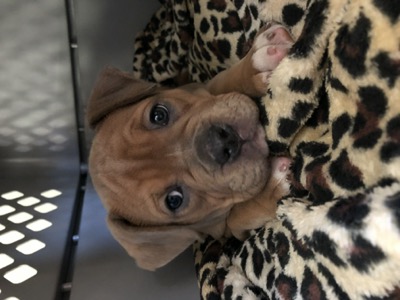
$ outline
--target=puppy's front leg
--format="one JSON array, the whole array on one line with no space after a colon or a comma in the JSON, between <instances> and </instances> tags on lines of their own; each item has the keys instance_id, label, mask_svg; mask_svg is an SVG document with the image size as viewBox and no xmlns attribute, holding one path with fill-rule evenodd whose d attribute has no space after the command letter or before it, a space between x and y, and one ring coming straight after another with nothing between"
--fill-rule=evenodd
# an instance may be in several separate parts
<instances>
[{"instance_id":1,"label":"puppy's front leg","mask_svg":"<svg viewBox=\"0 0 400 300\"><path fill-rule=\"evenodd\" d=\"M268 23L260 32L256 38L251 49L244 58L230 68L220 73L216 76L206 85L209 92L216 95L235 91L250 96L258 97L266 93L268 86L269 78L272 72L286 55L293 42L293 40L288 32L281 24Z\"/></svg>"},{"instance_id":2,"label":"puppy's front leg","mask_svg":"<svg viewBox=\"0 0 400 300\"><path fill-rule=\"evenodd\" d=\"M264 225L269 220L273 219L276 215L277 203L281 198L289 193L290 185L287 178L291 161L288 157L273 157L271 163L271 174L263 191L256 197L248 201L237 204L232 208L227 220L228 235L230 233L238 239L243 240L249 236L249 230L256 229Z\"/></svg>"}]
</instances>

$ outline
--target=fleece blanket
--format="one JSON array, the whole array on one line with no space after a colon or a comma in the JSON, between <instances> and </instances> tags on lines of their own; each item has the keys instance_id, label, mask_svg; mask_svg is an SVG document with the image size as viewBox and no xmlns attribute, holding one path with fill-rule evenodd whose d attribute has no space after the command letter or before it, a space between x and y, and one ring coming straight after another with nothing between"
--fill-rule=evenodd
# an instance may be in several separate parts
<instances>
[{"instance_id":1,"label":"fleece blanket","mask_svg":"<svg viewBox=\"0 0 400 300\"><path fill-rule=\"evenodd\" d=\"M255 231L244 243L234 239L214 240L210 238L194 246L195 264L202 299L400 299L400 1L390 0L163 0L159 9L136 40L133 68L136 76L148 80L170 85L193 81L205 82L243 57L250 48L253 40L261 26L268 21L280 22L287 27L296 40L292 49L271 76L269 92L260 99L265 111L265 127L270 149L274 155L289 154L293 159L292 193L279 202L277 218Z\"/></svg>"}]
</instances>

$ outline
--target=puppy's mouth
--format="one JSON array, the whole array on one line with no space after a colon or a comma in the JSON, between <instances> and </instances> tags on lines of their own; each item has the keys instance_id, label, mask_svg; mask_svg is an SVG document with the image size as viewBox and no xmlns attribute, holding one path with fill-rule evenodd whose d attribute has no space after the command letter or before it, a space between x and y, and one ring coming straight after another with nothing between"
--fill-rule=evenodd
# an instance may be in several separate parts
<instances>
[{"instance_id":1,"label":"puppy's mouth","mask_svg":"<svg viewBox=\"0 0 400 300\"><path fill-rule=\"evenodd\" d=\"M244 140L243 147L244 147L248 146L255 149L260 152L261 155L265 157L269 155L269 149L266 140L265 136L265 132L262 126L259 124L256 128L251 131L246 133L246 132L241 133L239 129L238 133L240 137L242 137L243 142Z\"/></svg>"},{"instance_id":2,"label":"puppy's mouth","mask_svg":"<svg viewBox=\"0 0 400 300\"><path fill-rule=\"evenodd\" d=\"M122 227L126 228L131 227L135 227L135 224L130 221L129 219L122 216L118 214L110 212L107 217L108 222L117 225L118 227Z\"/></svg>"},{"instance_id":3,"label":"puppy's mouth","mask_svg":"<svg viewBox=\"0 0 400 300\"><path fill-rule=\"evenodd\" d=\"M196 147L199 157L203 160L215 163L221 166L234 162L241 156L250 157L254 155L265 157L270 153L265 138L265 134L261 125L249 126L245 124L237 124L233 125L222 123L216 123L211 125L197 136L195 141Z\"/></svg>"}]
</instances>

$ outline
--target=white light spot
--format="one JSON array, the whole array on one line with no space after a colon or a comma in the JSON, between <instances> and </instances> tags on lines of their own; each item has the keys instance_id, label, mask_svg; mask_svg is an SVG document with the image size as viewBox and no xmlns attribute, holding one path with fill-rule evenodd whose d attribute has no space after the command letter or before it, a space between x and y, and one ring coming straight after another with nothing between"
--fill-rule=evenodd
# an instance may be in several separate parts
<instances>
[{"instance_id":1,"label":"white light spot","mask_svg":"<svg viewBox=\"0 0 400 300\"><path fill-rule=\"evenodd\" d=\"M63 119L56 119L51 121L47 124L51 127L54 128L59 128L66 127L68 125L68 121Z\"/></svg>"},{"instance_id":2,"label":"white light spot","mask_svg":"<svg viewBox=\"0 0 400 300\"><path fill-rule=\"evenodd\" d=\"M36 122L39 121L46 119L48 116L48 115L45 110L35 110L37 111L32 111L30 114L30 118L36 121ZM35 127L38 129L44 127Z\"/></svg>"},{"instance_id":3,"label":"white light spot","mask_svg":"<svg viewBox=\"0 0 400 300\"><path fill-rule=\"evenodd\" d=\"M40 200L34 197L29 197L22 199L17 202L19 204L22 206L26 207L31 206L40 202Z\"/></svg>"},{"instance_id":4,"label":"white light spot","mask_svg":"<svg viewBox=\"0 0 400 300\"><path fill-rule=\"evenodd\" d=\"M7 147L12 145L13 144L12 142L8 140L0 139L0 147Z\"/></svg>"},{"instance_id":5,"label":"white light spot","mask_svg":"<svg viewBox=\"0 0 400 300\"><path fill-rule=\"evenodd\" d=\"M46 198L53 198L58 196L62 194L63 193L55 189L51 189L46 191L45 191L41 193L41 197L42 196Z\"/></svg>"},{"instance_id":6,"label":"white light spot","mask_svg":"<svg viewBox=\"0 0 400 300\"><path fill-rule=\"evenodd\" d=\"M60 134L53 134L55 135L51 135L49 138L50 141L56 144L61 144L65 143L68 139L64 136Z\"/></svg>"},{"instance_id":7,"label":"white light spot","mask_svg":"<svg viewBox=\"0 0 400 300\"><path fill-rule=\"evenodd\" d=\"M3 108L0 112L0 119L4 119L10 116L11 113L12 115L12 111L10 109L6 108L4 110Z\"/></svg>"},{"instance_id":8,"label":"white light spot","mask_svg":"<svg viewBox=\"0 0 400 300\"><path fill-rule=\"evenodd\" d=\"M6 273L4 276L7 280L14 284L19 284L23 282L36 275L37 274L37 270L29 266L24 264Z\"/></svg>"},{"instance_id":9,"label":"white light spot","mask_svg":"<svg viewBox=\"0 0 400 300\"><path fill-rule=\"evenodd\" d=\"M33 133L39 136L45 136L47 135L52 131L47 128L43 127L40 127L33 129L32 132Z\"/></svg>"},{"instance_id":10,"label":"white light spot","mask_svg":"<svg viewBox=\"0 0 400 300\"><path fill-rule=\"evenodd\" d=\"M34 253L42 249L46 246L45 243L42 242L36 239L32 239L19 245L16 249L17 250L22 253L26 255L29 255Z\"/></svg>"},{"instance_id":11,"label":"white light spot","mask_svg":"<svg viewBox=\"0 0 400 300\"><path fill-rule=\"evenodd\" d=\"M0 231L4 230L5 228L5 226L1 224L0 225Z\"/></svg>"},{"instance_id":12,"label":"white light spot","mask_svg":"<svg viewBox=\"0 0 400 300\"><path fill-rule=\"evenodd\" d=\"M4 127L5 128L0 128L0 135L7 136L11 136L15 134L16 130L12 128Z\"/></svg>"},{"instance_id":13,"label":"white light spot","mask_svg":"<svg viewBox=\"0 0 400 300\"><path fill-rule=\"evenodd\" d=\"M6 245L11 244L15 242L24 238L25 236L25 235L16 230L12 230L0 235L0 243Z\"/></svg>"},{"instance_id":14,"label":"white light spot","mask_svg":"<svg viewBox=\"0 0 400 300\"><path fill-rule=\"evenodd\" d=\"M15 137L15 141L20 144L25 145L31 144L34 139L30 136L25 134L20 134L22 135L19 135Z\"/></svg>"},{"instance_id":15,"label":"white light spot","mask_svg":"<svg viewBox=\"0 0 400 300\"><path fill-rule=\"evenodd\" d=\"M25 128L32 127L34 125L31 120L30 120L26 118L22 118L18 119L12 122L12 126L13 125L18 128Z\"/></svg>"},{"instance_id":16,"label":"white light spot","mask_svg":"<svg viewBox=\"0 0 400 300\"><path fill-rule=\"evenodd\" d=\"M8 217L8 220L15 224L19 224L29 220L33 218L33 215L30 214L25 212L20 212L18 213L17 213Z\"/></svg>"},{"instance_id":17,"label":"white light spot","mask_svg":"<svg viewBox=\"0 0 400 300\"><path fill-rule=\"evenodd\" d=\"M57 206L53 204L49 203L45 203L35 207L34 210L35 210L41 213L48 213L58 208L57 207Z\"/></svg>"},{"instance_id":18,"label":"white light spot","mask_svg":"<svg viewBox=\"0 0 400 300\"><path fill-rule=\"evenodd\" d=\"M37 139L36 138L32 144L36 146L43 146L48 144L46 140Z\"/></svg>"},{"instance_id":19,"label":"white light spot","mask_svg":"<svg viewBox=\"0 0 400 300\"><path fill-rule=\"evenodd\" d=\"M0 253L0 269L4 268L10 265L14 262L14 259L12 258L6 254Z\"/></svg>"},{"instance_id":20,"label":"white light spot","mask_svg":"<svg viewBox=\"0 0 400 300\"><path fill-rule=\"evenodd\" d=\"M19 298L13 297L9 297L5 299L3 300L19 300Z\"/></svg>"},{"instance_id":21,"label":"white light spot","mask_svg":"<svg viewBox=\"0 0 400 300\"><path fill-rule=\"evenodd\" d=\"M16 147L15 146L15 150L18 152L28 152L32 150L32 147L30 146L25 145L21 145Z\"/></svg>"},{"instance_id":22,"label":"white light spot","mask_svg":"<svg viewBox=\"0 0 400 300\"><path fill-rule=\"evenodd\" d=\"M0 216L2 216L10 213L16 210L15 209L15 208L11 206L7 205L4 205L0 206Z\"/></svg>"},{"instance_id":23,"label":"white light spot","mask_svg":"<svg viewBox=\"0 0 400 300\"><path fill-rule=\"evenodd\" d=\"M23 196L24 194L18 191L11 191L6 193L5 193L1 195L1 197L7 200L13 200Z\"/></svg>"},{"instance_id":24,"label":"white light spot","mask_svg":"<svg viewBox=\"0 0 400 300\"><path fill-rule=\"evenodd\" d=\"M64 146L58 145L52 145L52 146L48 148L50 150L56 152L61 151L65 149Z\"/></svg>"},{"instance_id":25,"label":"white light spot","mask_svg":"<svg viewBox=\"0 0 400 300\"><path fill-rule=\"evenodd\" d=\"M35 221L28 224L26 227L31 230L36 232L41 231L53 225L52 224L52 223L46 220L42 219L39 219Z\"/></svg>"}]
</instances>

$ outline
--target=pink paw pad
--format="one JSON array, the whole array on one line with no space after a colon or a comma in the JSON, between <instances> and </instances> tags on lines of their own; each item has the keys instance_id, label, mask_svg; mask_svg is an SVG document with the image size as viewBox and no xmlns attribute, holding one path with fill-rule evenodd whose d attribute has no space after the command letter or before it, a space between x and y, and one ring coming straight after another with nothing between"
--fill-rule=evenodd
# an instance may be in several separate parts
<instances>
[{"instance_id":1,"label":"pink paw pad","mask_svg":"<svg viewBox=\"0 0 400 300\"><path fill-rule=\"evenodd\" d=\"M255 52L253 56L253 64L256 69L262 72L270 71L274 70L283 58L287 55L288 51L291 46L293 42L292 38L288 32L283 26L276 24L268 24L267 29L256 38L255 45Z\"/></svg>"},{"instance_id":2,"label":"pink paw pad","mask_svg":"<svg viewBox=\"0 0 400 300\"><path fill-rule=\"evenodd\" d=\"M280 184L281 188L282 188L288 192L289 192L290 188L290 184L288 180L288 176L290 171L290 166L292 162L291 158L285 157L274 157L273 159L272 157L271 170L271 176L275 178Z\"/></svg>"},{"instance_id":3,"label":"pink paw pad","mask_svg":"<svg viewBox=\"0 0 400 300\"><path fill-rule=\"evenodd\" d=\"M290 166L292 162L291 158L285 157L273 157L271 163L271 175L277 178L282 178L286 177L290 170Z\"/></svg>"},{"instance_id":4,"label":"pink paw pad","mask_svg":"<svg viewBox=\"0 0 400 300\"><path fill-rule=\"evenodd\" d=\"M284 29L285 28L280 25L275 25L271 27L265 32L266 37L270 44L274 44L278 45L290 43L290 44L294 42L290 35L288 31Z\"/></svg>"},{"instance_id":5,"label":"pink paw pad","mask_svg":"<svg viewBox=\"0 0 400 300\"><path fill-rule=\"evenodd\" d=\"M286 157L277 157L273 159L273 169L274 169L280 172L284 172L285 173L289 171L290 166L292 162L291 159L290 159Z\"/></svg>"}]
</instances>

